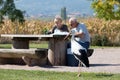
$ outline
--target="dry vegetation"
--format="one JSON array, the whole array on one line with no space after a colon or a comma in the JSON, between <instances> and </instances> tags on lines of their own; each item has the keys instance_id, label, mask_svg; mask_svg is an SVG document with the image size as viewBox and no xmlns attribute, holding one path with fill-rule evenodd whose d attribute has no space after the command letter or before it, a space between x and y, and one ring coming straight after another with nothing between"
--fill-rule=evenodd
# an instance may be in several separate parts
<instances>
[{"instance_id":1,"label":"dry vegetation","mask_svg":"<svg viewBox=\"0 0 120 80\"><path fill-rule=\"evenodd\" d=\"M86 24L88 29L90 33L92 38L94 37L96 39L94 40L99 39L97 40L98 42L102 39L104 41L106 40L107 43L109 40L109 44L108 42L107 45L111 45L110 44L113 46L114 45L120 45L120 20L106 21L102 19L93 18L89 18L87 19L79 19L81 23L82 22ZM1 25L0 34L42 34L47 30L51 29L53 25L54 25L53 20L49 21L35 20L25 20L27 21L23 24L19 24L18 22L14 23L10 22L12 21L6 20L5 19L4 24ZM101 44L101 45L105 45L105 44ZM102 38L100 39L97 38ZM97 34L97 37L96 36Z\"/></svg>"}]
</instances>

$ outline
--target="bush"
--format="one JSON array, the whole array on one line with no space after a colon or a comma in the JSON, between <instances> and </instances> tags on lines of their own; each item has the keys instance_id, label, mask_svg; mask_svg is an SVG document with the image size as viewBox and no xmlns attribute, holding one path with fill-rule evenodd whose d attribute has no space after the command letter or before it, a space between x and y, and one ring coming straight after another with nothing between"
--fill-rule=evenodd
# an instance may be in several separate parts
<instances>
[{"instance_id":1,"label":"bush","mask_svg":"<svg viewBox=\"0 0 120 80\"><path fill-rule=\"evenodd\" d=\"M120 33L118 33L115 38L114 41L113 43L112 41L112 46L120 46Z\"/></svg>"},{"instance_id":2,"label":"bush","mask_svg":"<svg viewBox=\"0 0 120 80\"><path fill-rule=\"evenodd\" d=\"M91 45L93 46L97 46L95 45L100 46L101 46L101 42L100 37L98 34L96 34L92 36L91 39Z\"/></svg>"},{"instance_id":3,"label":"bush","mask_svg":"<svg viewBox=\"0 0 120 80\"><path fill-rule=\"evenodd\" d=\"M100 36L102 35L96 34L92 36L91 39L91 45L94 46L109 46L110 45L110 41L108 39L106 35Z\"/></svg>"}]
</instances>

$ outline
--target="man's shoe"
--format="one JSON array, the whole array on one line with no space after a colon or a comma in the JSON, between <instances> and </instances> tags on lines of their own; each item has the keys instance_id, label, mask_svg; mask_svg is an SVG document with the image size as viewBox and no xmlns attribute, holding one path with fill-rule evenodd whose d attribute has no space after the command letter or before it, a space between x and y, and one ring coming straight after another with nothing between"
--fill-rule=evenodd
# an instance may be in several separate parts
<instances>
[{"instance_id":1,"label":"man's shoe","mask_svg":"<svg viewBox=\"0 0 120 80\"><path fill-rule=\"evenodd\" d=\"M84 65L82 66L89 67L89 61L85 50L80 50L79 53L80 51L81 55L76 55L78 54L73 53L76 59L80 61L78 62L80 62Z\"/></svg>"}]
</instances>

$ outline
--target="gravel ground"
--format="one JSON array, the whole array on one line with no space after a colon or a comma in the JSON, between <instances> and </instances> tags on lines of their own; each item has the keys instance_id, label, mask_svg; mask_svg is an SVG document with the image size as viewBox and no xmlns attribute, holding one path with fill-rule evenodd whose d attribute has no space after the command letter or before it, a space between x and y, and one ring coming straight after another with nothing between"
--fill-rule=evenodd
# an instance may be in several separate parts
<instances>
[{"instance_id":1,"label":"gravel ground","mask_svg":"<svg viewBox=\"0 0 120 80\"><path fill-rule=\"evenodd\" d=\"M90 67L88 68L83 67L81 68L81 72L98 72L111 73L115 73L113 74L118 73L120 73L120 47L118 48L100 48L94 49L94 53L93 54L89 59L90 63ZM0 65L0 69L11 69L26 70L37 70L52 71L62 71L67 72L65 71L69 72L67 71L72 72L78 72L79 67L61 66L57 66L47 67L49 66L43 67L37 66L31 67L24 65L11 65L5 64L7 65Z\"/></svg>"}]
</instances>

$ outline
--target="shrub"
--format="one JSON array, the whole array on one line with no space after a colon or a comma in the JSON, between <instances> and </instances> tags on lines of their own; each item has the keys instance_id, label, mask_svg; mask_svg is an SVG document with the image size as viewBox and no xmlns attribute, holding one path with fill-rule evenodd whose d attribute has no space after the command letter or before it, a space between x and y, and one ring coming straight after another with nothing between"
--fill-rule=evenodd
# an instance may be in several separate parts
<instances>
[{"instance_id":1,"label":"shrub","mask_svg":"<svg viewBox=\"0 0 120 80\"><path fill-rule=\"evenodd\" d=\"M98 34L96 34L92 36L91 41L91 45L94 46L110 46L110 41L109 41L107 36L105 35L102 36Z\"/></svg>"}]
</instances>

